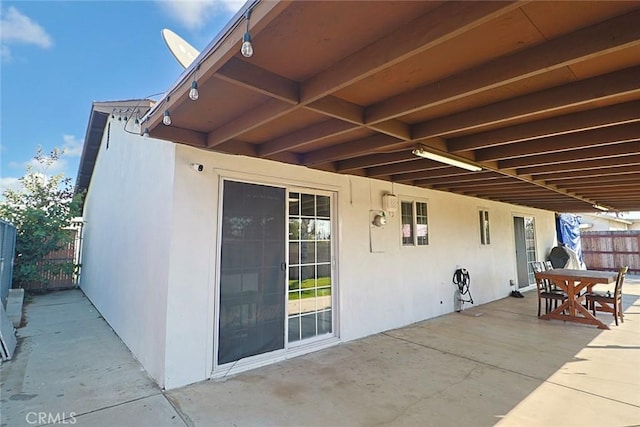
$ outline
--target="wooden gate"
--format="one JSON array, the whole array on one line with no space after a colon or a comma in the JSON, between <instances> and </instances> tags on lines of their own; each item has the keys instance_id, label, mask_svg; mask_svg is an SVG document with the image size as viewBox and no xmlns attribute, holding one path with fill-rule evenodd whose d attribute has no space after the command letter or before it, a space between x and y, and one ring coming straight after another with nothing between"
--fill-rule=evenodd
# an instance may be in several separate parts
<instances>
[{"instance_id":1,"label":"wooden gate","mask_svg":"<svg viewBox=\"0 0 640 427\"><path fill-rule=\"evenodd\" d=\"M582 249L585 263L588 269L597 270L605 270L614 271L623 266L629 266L629 274L640 274L640 231L629 231L601 231L581 232Z\"/></svg>"}]
</instances>

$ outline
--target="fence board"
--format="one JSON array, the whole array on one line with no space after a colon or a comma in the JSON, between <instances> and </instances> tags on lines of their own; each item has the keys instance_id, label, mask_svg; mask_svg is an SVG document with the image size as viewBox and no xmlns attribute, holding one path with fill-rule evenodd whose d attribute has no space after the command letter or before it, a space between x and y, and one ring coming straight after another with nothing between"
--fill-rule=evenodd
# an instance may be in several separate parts
<instances>
[{"instance_id":1,"label":"fence board","mask_svg":"<svg viewBox=\"0 0 640 427\"><path fill-rule=\"evenodd\" d=\"M36 264L40 269L45 281L44 283L27 283L22 286L27 290L50 290L70 288L76 286L75 276L73 272L68 273L54 274L44 271L45 264L60 264L69 263L73 264L75 262L76 244L77 241L76 236L77 230L68 230L71 237L70 241L60 249L52 252L47 255L44 260Z\"/></svg>"},{"instance_id":2,"label":"fence board","mask_svg":"<svg viewBox=\"0 0 640 427\"><path fill-rule=\"evenodd\" d=\"M628 265L630 274L640 274L640 231L632 230L626 231L590 231L581 233L582 249L586 266L590 269L615 271L621 266Z\"/></svg>"}]
</instances>

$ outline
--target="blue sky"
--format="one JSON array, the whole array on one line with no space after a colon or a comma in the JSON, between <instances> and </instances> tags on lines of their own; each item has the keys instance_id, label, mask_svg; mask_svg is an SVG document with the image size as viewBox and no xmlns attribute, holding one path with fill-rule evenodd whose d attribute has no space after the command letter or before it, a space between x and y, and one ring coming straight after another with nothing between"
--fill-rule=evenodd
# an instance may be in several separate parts
<instances>
[{"instance_id":1,"label":"blue sky","mask_svg":"<svg viewBox=\"0 0 640 427\"><path fill-rule=\"evenodd\" d=\"M75 180L83 142L92 102L140 98L167 90L183 71L167 49L161 37L161 29L168 28L179 34L200 51L205 47L245 2L209 0L203 1L168 0L155 1L1 1L0 44L1 63L0 70L0 191L16 185L39 145L47 152L56 147L66 149L66 155L49 169L49 173L61 172Z\"/></svg>"}]
</instances>

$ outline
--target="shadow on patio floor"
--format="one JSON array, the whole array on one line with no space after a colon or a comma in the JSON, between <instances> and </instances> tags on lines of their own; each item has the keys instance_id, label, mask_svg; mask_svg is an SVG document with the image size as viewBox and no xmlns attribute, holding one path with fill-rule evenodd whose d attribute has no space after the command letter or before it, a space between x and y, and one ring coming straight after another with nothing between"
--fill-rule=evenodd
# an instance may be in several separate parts
<instances>
[{"instance_id":1,"label":"shadow on patio floor","mask_svg":"<svg viewBox=\"0 0 640 427\"><path fill-rule=\"evenodd\" d=\"M529 291L524 299L506 298L468 310L466 314L482 312L482 316L453 313L226 378L164 392L154 384L79 289L35 296L27 308L28 325L19 329L20 349L15 359L0 366L2 425L29 425L25 417L30 413L51 413L77 425L106 426L116 425L289 426L411 426L422 425L455 426L617 426L640 425L640 277L629 277L624 286L625 323L606 331L580 324L539 320L536 316L536 295ZM606 324L614 323L610 314L598 313Z\"/></svg>"}]
</instances>

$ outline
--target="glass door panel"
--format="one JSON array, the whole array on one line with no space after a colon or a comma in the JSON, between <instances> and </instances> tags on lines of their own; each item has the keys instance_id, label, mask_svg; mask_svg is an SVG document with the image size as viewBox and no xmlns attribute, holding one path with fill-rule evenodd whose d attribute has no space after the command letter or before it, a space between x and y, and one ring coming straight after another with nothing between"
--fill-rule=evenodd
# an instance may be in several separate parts
<instances>
[{"instance_id":1,"label":"glass door panel","mask_svg":"<svg viewBox=\"0 0 640 427\"><path fill-rule=\"evenodd\" d=\"M288 311L288 339L290 343L333 332L332 289L331 198L328 196L298 192L290 192L289 197L289 258Z\"/></svg>"},{"instance_id":2,"label":"glass door panel","mask_svg":"<svg viewBox=\"0 0 640 427\"><path fill-rule=\"evenodd\" d=\"M223 197L222 241L221 247L218 365L236 361L240 359L284 348L285 312L284 298L285 290L285 190L281 188L229 181L225 181Z\"/></svg>"}]
</instances>

